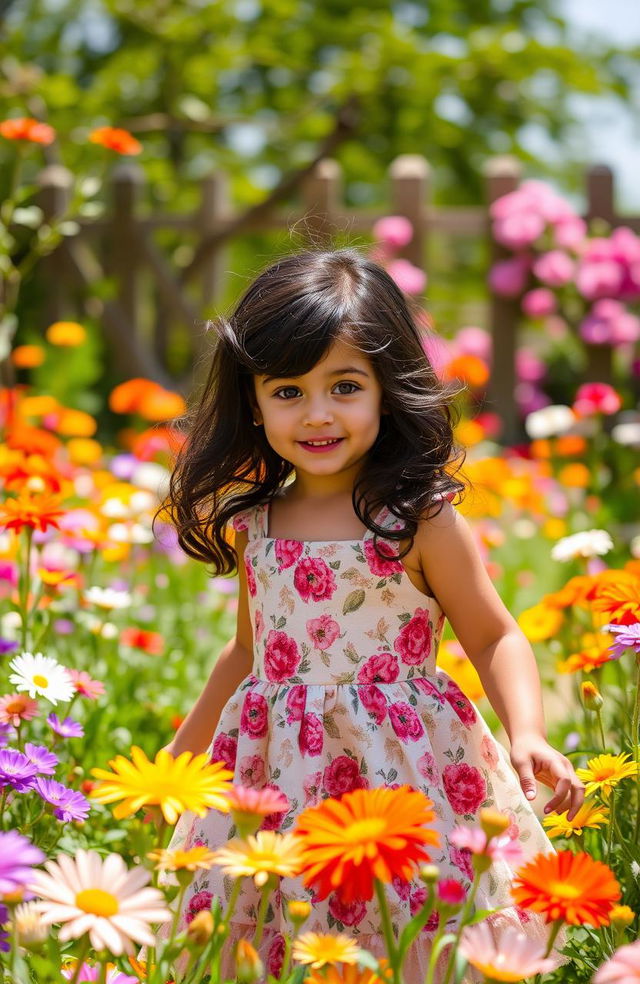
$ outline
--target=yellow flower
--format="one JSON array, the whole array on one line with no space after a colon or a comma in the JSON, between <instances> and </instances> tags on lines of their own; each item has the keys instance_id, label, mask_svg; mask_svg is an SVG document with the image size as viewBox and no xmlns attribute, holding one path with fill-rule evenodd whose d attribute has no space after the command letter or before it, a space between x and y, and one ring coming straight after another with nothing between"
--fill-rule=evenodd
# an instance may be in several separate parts
<instances>
[{"instance_id":1,"label":"yellow flower","mask_svg":"<svg viewBox=\"0 0 640 984\"><path fill-rule=\"evenodd\" d=\"M173 871L184 870L195 871L199 869L207 870L211 868L216 854L203 845L199 845L188 850L170 850L156 849L147 854L148 858L157 862L156 869L165 871L169 870Z\"/></svg>"},{"instance_id":2,"label":"yellow flower","mask_svg":"<svg viewBox=\"0 0 640 984\"><path fill-rule=\"evenodd\" d=\"M188 809L203 817L210 808L225 812L229 809L226 796L233 774L219 763L209 764L207 754L194 756L188 750L175 758L162 748L152 763L138 746L132 746L132 762L120 755L108 763L114 771L110 773L103 769L93 769L92 774L101 781L89 796L101 803L124 801L114 809L114 818L121 819L134 813L143 807L159 806L168 825L175 824L179 815Z\"/></svg>"},{"instance_id":3,"label":"yellow flower","mask_svg":"<svg viewBox=\"0 0 640 984\"><path fill-rule=\"evenodd\" d=\"M327 964L343 963L348 964L356 964L360 954L360 949L356 942L344 934L331 935L308 932L300 936L294 941L292 953L293 958L303 964L310 965L312 969L317 969Z\"/></svg>"},{"instance_id":4,"label":"yellow flower","mask_svg":"<svg viewBox=\"0 0 640 984\"><path fill-rule=\"evenodd\" d=\"M61 321L56 322L49 326L46 332L46 337L50 344L67 347L74 347L83 343L86 338L86 330L82 325L75 322L69 322Z\"/></svg>"},{"instance_id":5,"label":"yellow flower","mask_svg":"<svg viewBox=\"0 0 640 984\"><path fill-rule=\"evenodd\" d=\"M385 957L379 962L381 976L369 968L362 969L353 964L344 965L340 967L335 966L327 967L316 972L312 971L310 976L305 979L305 984L383 984L392 980L392 971Z\"/></svg>"},{"instance_id":6,"label":"yellow flower","mask_svg":"<svg viewBox=\"0 0 640 984\"><path fill-rule=\"evenodd\" d=\"M220 866L225 874L235 877L252 876L257 887L262 887L267 881L270 875L293 877L300 871L301 849L298 839L292 834L280 834L275 831L259 831L256 835L250 836L245 840L234 839L215 852L214 863Z\"/></svg>"},{"instance_id":7,"label":"yellow flower","mask_svg":"<svg viewBox=\"0 0 640 984\"><path fill-rule=\"evenodd\" d=\"M469 699L475 702L486 696L485 692L475 667L458 644L448 640L441 643L437 655L437 663L440 668L451 677Z\"/></svg>"},{"instance_id":8,"label":"yellow flower","mask_svg":"<svg viewBox=\"0 0 640 984\"><path fill-rule=\"evenodd\" d=\"M585 801L571 821L567 818L568 810L560 814L554 812L543 818L543 826L547 828L548 836L552 838L560 836L568 838L574 835L580 836L585 828L597 829L609 820L609 811L606 806L595 805L591 802Z\"/></svg>"},{"instance_id":9,"label":"yellow flower","mask_svg":"<svg viewBox=\"0 0 640 984\"><path fill-rule=\"evenodd\" d=\"M552 638L558 631L562 625L563 617L562 613L556 609L550 608L543 604L538 604L520 613L518 623L528 640L532 642L542 641Z\"/></svg>"},{"instance_id":10,"label":"yellow flower","mask_svg":"<svg viewBox=\"0 0 640 984\"><path fill-rule=\"evenodd\" d=\"M630 755L623 753L616 756L606 753L597 756L589 760L586 768L578 768L575 773L586 785L586 796L599 792L606 801L618 783L627 778L635 776L638 771L638 766L635 762L629 761Z\"/></svg>"}]
</instances>

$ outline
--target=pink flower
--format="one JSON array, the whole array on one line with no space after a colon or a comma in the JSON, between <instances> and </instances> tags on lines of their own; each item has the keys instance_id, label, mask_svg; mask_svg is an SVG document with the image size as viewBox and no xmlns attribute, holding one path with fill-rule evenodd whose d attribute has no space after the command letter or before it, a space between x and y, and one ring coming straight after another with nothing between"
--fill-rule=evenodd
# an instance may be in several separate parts
<instances>
[{"instance_id":1,"label":"pink flower","mask_svg":"<svg viewBox=\"0 0 640 984\"><path fill-rule=\"evenodd\" d=\"M575 262L568 254L560 250L552 250L541 255L534 261L533 272L537 279L549 287L563 286L573 279L575 268Z\"/></svg>"},{"instance_id":2,"label":"pink flower","mask_svg":"<svg viewBox=\"0 0 640 984\"><path fill-rule=\"evenodd\" d=\"M486 362L490 362L492 351L492 339L490 334L485 329L475 326L468 326L461 329L455 337L455 348L459 354L465 354L474 355Z\"/></svg>"},{"instance_id":3,"label":"pink flower","mask_svg":"<svg viewBox=\"0 0 640 984\"><path fill-rule=\"evenodd\" d=\"M266 638L264 654L264 666L267 679L272 682L284 682L294 675L299 665L301 657L295 640L282 631L270 630Z\"/></svg>"},{"instance_id":4,"label":"pink flower","mask_svg":"<svg viewBox=\"0 0 640 984\"><path fill-rule=\"evenodd\" d=\"M248 590L250 596L255 598L257 591L257 586L254 571L249 558L245 552L244 561Z\"/></svg>"},{"instance_id":5,"label":"pink flower","mask_svg":"<svg viewBox=\"0 0 640 984\"><path fill-rule=\"evenodd\" d=\"M528 348L521 348L517 350L515 360L518 379L522 381L535 383L541 381L546 375L546 366L543 360Z\"/></svg>"},{"instance_id":6,"label":"pink flower","mask_svg":"<svg viewBox=\"0 0 640 984\"><path fill-rule=\"evenodd\" d=\"M240 778L242 785L253 788L262 788L266 781L265 766L263 758L258 755L248 755L240 759L238 767Z\"/></svg>"},{"instance_id":7,"label":"pink flower","mask_svg":"<svg viewBox=\"0 0 640 984\"><path fill-rule=\"evenodd\" d=\"M486 835L480 828L456 827L450 835L449 840L454 846L468 850L473 854L486 855L494 862L503 861L514 867L522 860L523 852L521 845L507 834L491 838L488 842Z\"/></svg>"},{"instance_id":8,"label":"pink flower","mask_svg":"<svg viewBox=\"0 0 640 984\"><path fill-rule=\"evenodd\" d=\"M309 620L306 623L307 634L316 648L323 650L327 650L340 635L340 626L334 619L327 615L322 615L318 618Z\"/></svg>"},{"instance_id":9,"label":"pink flower","mask_svg":"<svg viewBox=\"0 0 640 984\"><path fill-rule=\"evenodd\" d=\"M640 338L640 320L629 312L619 301L611 299L602 299L595 303L591 311L579 326L580 337L589 344L610 344L615 345L634 342Z\"/></svg>"},{"instance_id":10,"label":"pink flower","mask_svg":"<svg viewBox=\"0 0 640 984\"><path fill-rule=\"evenodd\" d=\"M621 398L613 387L606 383L585 383L578 389L573 406L574 412L580 417L586 417L598 414L611 415L617 413L622 404Z\"/></svg>"},{"instance_id":11,"label":"pink flower","mask_svg":"<svg viewBox=\"0 0 640 984\"><path fill-rule=\"evenodd\" d=\"M302 720L306 703L306 687L302 685L293 685L288 692L286 702L286 711L287 723Z\"/></svg>"},{"instance_id":12,"label":"pink flower","mask_svg":"<svg viewBox=\"0 0 640 984\"><path fill-rule=\"evenodd\" d=\"M600 261L581 261L575 279L576 285L580 293L588 300L594 300L600 298L609 298L618 296L622 287L624 276L623 268L615 260L608 259Z\"/></svg>"},{"instance_id":13,"label":"pink flower","mask_svg":"<svg viewBox=\"0 0 640 984\"><path fill-rule=\"evenodd\" d=\"M254 619L255 623L255 639L257 643L260 639L264 631L265 625L263 614L261 608L256 608Z\"/></svg>"},{"instance_id":14,"label":"pink flower","mask_svg":"<svg viewBox=\"0 0 640 984\"><path fill-rule=\"evenodd\" d=\"M556 956L545 958L545 942L530 938L520 929L507 925L496 931L486 921L476 925L465 927L460 940L459 949L472 965L481 969L483 978L490 979L494 976L502 980L520 980L551 971L558 967L560 959Z\"/></svg>"},{"instance_id":15,"label":"pink flower","mask_svg":"<svg viewBox=\"0 0 640 984\"><path fill-rule=\"evenodd\" d=\"M240 726L240 732L247 735L252 739L258 739L263 737L267 734L268 726L268 705L266 699L261 695L249 691L245 696L241 713Z\"/></svg>"},{"instance_id":16,"label":"pink flower","mask_svg":"<svg viewBox=\"0 0 640 984\"><path fill-rule=\"evenodd\" d=\"M303 544L299 541L293 540L275 539L274 551L278 564L279 572L294 565L303 551Z\"/></svg>"},{"instance_id":17,"label":"pink flower","mask_svg":"<svg viewBox=\"0 0 640 984\"><path fill-rule=\"evenodd\" d=\"M265 816L260 827L261 830L278 830L281 826L285 818L285 813L278 809L276 811ZM262 791L267 790L271 790L275 794L279 794L279 798L286 799L279 786L272 783L268 783L264 786ZM289 804L287 799L287 808Z\"/></svg>"},{"instance_id":18,"label":"pink flower","mask_svg":"<svg viewBox=\"0 0 640 984\"><path fill-rule=\"evenodd\" d=\"M365 918L367 910L366 903L360 900L349 903L341 902L337 895L334 894L330 896L328 907L329 911L334 918L345 926L356 926Z\"/></svg>"},{"instance_id":19,"label":"pink flower","mask_svg":"<svg viewBox=\"0 0 640 984\"><path fill-rule=\"evenodd\" d=\"M516 297L524 291L528 278L530 266L529 260L521 256L517 256L512 258L495 263L489 272L489 283L492 290L498 295L510 297Z\"/></svg>"},{"instance_id":20,"label":"pink flower","mask_svg":"<svg viewBox=\"0 0 640 984\"><path fill-rule=\"evenodd\" d=\"M360 774L358 762L346 755L339 755L324 769L323 778L324 786L329 796L338 797L355 789L368 788L368 783L365 777Z\"/></svg>"},{"instance_id":21,"label":"pink flower","mask_svg":"<svg viewBox=\"0 0 640 984\"><path fill-rule=\"evenodd\" d=\"M637 984L640 980L640 939L632 943L624 945L615 951L612 957L600 966L593 978L593 984Z\"/></svg>"},{"instance_id":22,"label":"pink flower","mask_svg":"<svg viewBox=\"0 0 640 984\"><path fill-rule=\"evenodd\" d=\"M474 876L471 853L466 849L459 849L455 847L451 847L449 852L451 863L456 867L471 881Z\"/></svg>"},{"instance_id":23,"label":"pink flower","mask_svg":"<svg viewBox=\"0 0 640 984\"><path fill-rule=\"evenodd\" d=\"M481 746L481 754L483 759L489 767L489 769L493 771L498 763L498 754L496 748L494 739L488 735L482 735Z\"/></svg>"},{"instance_id":24,"label":"pink flower","mask_svg":"<svg viewBox=\"0 0 640 984\"><path fill-rule=\"evenodd\" d=\"M414 295L422 293L425 289L427 281L427 277L425 272L405 259L400 258L389 261L386 268L388 273L402 291L408 294Z\"/></svg>"},{"instance_id":25,"label":"pink flower","mask_svg":"<svg viewBox=\"0 0 640 984\"><path fill-rule=\"evenodd\" d=\"M389 541L378 539L377 544L379 551L390 560L382 560L379 556L374 546L373 539L366 539L364 542L364 555L371 573L378 577L386 577L403 571L403 566L400 561L393 559L395 555L394 547Z\"/></svg>"},{"instance_id":26,"label":"pink flower","mask_svg":"<svg viewBox=\"0 0 640 984\"><path fill-rule=\"evenodd\" d=\"M413 236L413 226L409 219L403 216L387 216L375 222L372 231L375 239L392 247L397 248L403 247L409 243Z\"/></svg>"},{"instance_id":27,"label":"pink flower","mask_svg":"<svg viewBox=\"0 0 640 984\"><path fill-rule=\"evenodd\" d=\"M203 890L193 895L188 904L185 916L185 920L188 925L192 921L199 911L210 909L213 898L213 893Z\"/></svg>"},{"instance_id":28,"label":"pink flower","mask_svg":"<svg viewBox=\"0 0 640 984\"><path fill-rule=\"evenodd\" d=\"M569 249L578 250L582 244L587 234L587 227L585 221L578 217L569 217L555 223L553 233L556 246L562 249Z\"/></svg>"},{"instance_id":29,"label":"pink flower","mask_svg":"<svg viewBox=\"0 0 640 984\"><path fill-rule=\"evenodd\" d=\"M468 727L475 723L477 719L477 715L473 706L458 686L453 680L449 680L447 686L444 696L461 721Z\"/></svg>"},{"instance_id":30,"label":"pink flower","mask_svg":"<svg viewBox=\"0 0 640 984\"><path fill-rule=\"evenodd\" d=\"M211 759L212 762L224 762L227 768L234 771L237 753L237 739L228 734L221 732L216 737L212 746Z\"/></svg>"},{"instance_id":31,"label":"pink flower","mask_svg":"<svg viewBox=\"0 0 640 984\"><path fill-rule=\"evenodd\" d=\"M248 528L247 516L246 512L241 512L232 517L231 524L233 529L239 532L246 531Z\"/></svg>"},{"instance_id":32,"label":"pink flower","mask_svg":"<svg viewBox=\"0 0 640 984\"><path fill-rule=\"evenodd\" d=\"M517 211L495 221L493 227L493 235L495 240L506 247L515 251L522 250L535 242L544 231L545 227L545 221L543 217L531 211Z\"/></svg>"},{"instance_id":33,"label":"pink flower","mask_svg":"<svg viewBox=\"0 0 640 984\"><path fill-rule=\"evenodd\" d=\"M430 752L426 752L417 760L416 764L419 772L432 785L438 783L440 778L438 768L436 764L434 756Z\"/></svg>"},{"instance_id":34,"label":"pink flower","mask_svg":"<svg viewBox=\"0 0 640 984\"><path fill-rule=\"evenodd\" d=\"M299 748L302 755L308 755L311 757L316 757L322 753L324 732L323 724L319 717L313 713L308 713L303 717L298 739Z\"/></svg>"},{"instance_id":35,"label":"pink flower","mask_svg":"<svg viewBox=\"0 0 640 984\"><path fill-rule=\"evenodd\" d=\"M274 938L267 955L266 968L268 972L278 978L282 969L284 959L285 945L285 940L282 934L278 933Z\"/></svg>"},{"instance_id":36,"label":"pink flower","mask_svg":"<svg viewBox=\"0 0 640 984\"><path fill-rule=\"evenodd\" d=\"M331 599L336 589L335 574L321 558L308 558L301 559L294 570L294 586L304 601L317 601Z\"/></svg>"},{"instance_id":37,"label":"pink flower","mask_svg":"<svg viewBox=\"0 0 640 984\"><path fill-rule=\"evenodd\" d=\"M85 697L92 700L97 698L105 693L105 688L102 682L92 679L87 672L73 669L66 669L73 682L76 692Z\"/></svg>"},{"instance_id":38,"label":"pink flower","mask_svg":"<svg viewBox=\"0 0 640 984\"><path fill-rule=\"evenodd\" d=\"M445 698L433 681L425 677L415 677L412 682L416 688L420 690L427 695L435 699L439 705L443 706L445 702Z\"/></svg>"},{"instance_id":39,"label":"pink flower","mask_svg":"<svg viewBox=\"0 0 640 984\"><path fill-rule=\"evenodd\" d=\"M380 724L385 720L387 713L387 702L386 698L380 689L374 685L364 685L359 687L358 692L358 696L361 703L370 716L372 716L376 724Z\"/></svg>"},{"instance_id":40,"label":"pink flower","mask_svg":"<svg viewBox=\"0 0 640 984\"><path fill-rule=\"evenodd\" d=\"M411 892L411 887L410 883L397 876L392 877L392 884L400 899L404 901L409 900Z\"/></svg>"},{"instance_id":41,"label":"pink flower","mask_svg":"<svg viewBox=\"0 0 640 984\"><path fill-rule=\"evenodd\" d=\"M410 704L403 702L397 702L389 705L389 716L394 732L403 743L418 741L424 735L424 728L420 719Z\"/></svg>"},{"instance_id":42,"label":"pink flower","mask_svg":"<svg viewBox=\"0 0 640 984\"><path fill-rule=\"evenodd\" d=\"M522 309L527 316L533 318L538 318L546 316L552 313L556 310L556 299L554 293L547 288L542 287L531 290L524 295L521 302Z\"/></svg>"},{"instance_id":43,"label":"pink flower","mask_svg":"<svg viewBox=\"0 0 640 984\"><path fill-rule=\"evenodd\" d=\"M303 778L303 788L305 795L305 799L304 806L315 806L321 800L322 784L322 771L317 771Z\"/></svg>"},{"instance_id":44,"label":"pink flower","mask_svg":"<svg viewBox=\"0 0 640 984\"><path fill-rule=\"evenodd\" d=\"M473 854L484 854L487 844L487 839L486 835L480 827L474 828L463 826L461 827L455 827L449 836L450 843L457 847L466 849Z\"/></svg>"},{"instance_id":45,"label":"pink flower","mask_svg":"<svg viewBox=\"0 0 640 984\"><path fill-rule=\"evenodd\" d=\"M450 878L439 880L437 887L437 896L439 901L444 905L454 907L463 905L466 899L466 890L463 884L457 879Z\"/></svg>"},{"instance_id":46,"label":"pink flower","mask_svg":"<svg viewBox=\"0 0 640 984\"><path fill-rule=\"evenodd\" d=\"M358 673L358 680L360 684L384 683L392 683L397 680L399 673L399 667L397 659L393 654L386 652L374 654L364 663Z\"/></svg>"},{"instance_id":47,"label":"pink flower","mask_svg":"<svg viewBox=\"0 0 640 984\"><path fill-rule=\"evenodd\" d=\"M425 887L421 885L412 892L410 899L410 913L414 917L427 900L427 891ZM433 932L438 928L440 917L439 912L432 912L425 925L422 929L422 932Z\"/></svg>"},{"instance_id":48,"label":"pink flower","mask_svg":"<svg viewBox=\"0 0 640 984\"><path fill-rule=\"evenodd\" d=\"M456 813L465 815L477 812L486 797L486 783L480 771L476 768L465 763L446 765L443 771L443 781L447 797L451 806Z\"/></svg>"},{"instance_id":49,"label":"pink flower","mask_svg":"<svg viewBox=\"0 0 640 984\"><path fill-rule=\"evenodd\" d=\"M430 653L432 641L432 632L428 610L418 608L411 619L401 629L394 643L394 648L400 655L402 662L408 665L418 665L424 661Z\"/></svg>"}]
</instances>

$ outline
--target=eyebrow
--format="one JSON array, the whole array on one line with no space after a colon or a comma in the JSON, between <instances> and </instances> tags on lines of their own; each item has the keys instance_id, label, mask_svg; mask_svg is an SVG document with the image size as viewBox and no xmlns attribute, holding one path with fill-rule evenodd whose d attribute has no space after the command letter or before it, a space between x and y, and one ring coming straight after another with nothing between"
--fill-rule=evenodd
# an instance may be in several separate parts
<instances>
[{"instance_id":1,"label":"eyebrow","mask_svg":"<svg viewBox=\"0 0 640 984\"><path fill-rule=\"evenodd\" d=\"M364 370L353 367L347 367L339 369L333 370L326 375L333 376L355 374L360 375L366 378L370 378L368 373ZM277 379L297 378L294 376L266 376L263 380L263 385L266 385Z\"/></svg>"}]
</instances>

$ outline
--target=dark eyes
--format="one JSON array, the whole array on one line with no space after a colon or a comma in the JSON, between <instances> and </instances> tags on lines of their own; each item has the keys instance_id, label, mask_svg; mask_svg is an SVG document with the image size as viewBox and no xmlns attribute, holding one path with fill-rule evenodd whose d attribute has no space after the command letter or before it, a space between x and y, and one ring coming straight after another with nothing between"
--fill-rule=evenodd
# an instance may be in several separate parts
<instances>
[{"instance_id":1,"label":"dark eyes","mask_svg":"<svg viewBox=\"0 0 640 984\"><path fill-rule=\"evenodd\" d=\"M333 391L340 395L349 395L361 389L356 383L344 381L336 384ZM287 386L279 389L274 392L273 396L285 400L296 398L300 392L298 387L294 386Z\"/></svg>"}]
</instances>

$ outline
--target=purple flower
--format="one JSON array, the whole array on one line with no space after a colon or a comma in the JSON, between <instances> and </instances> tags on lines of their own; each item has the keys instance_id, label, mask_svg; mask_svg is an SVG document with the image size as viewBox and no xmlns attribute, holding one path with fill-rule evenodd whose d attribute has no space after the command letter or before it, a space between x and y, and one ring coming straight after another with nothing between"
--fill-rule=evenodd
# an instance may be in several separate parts
<instances>
[{"instance_id":1,"label":"purple flower","mask_svg":"<svg viewBox=\"0 0 640 984\"><path fill-rule=\"evenodd\" d=\"M39 774L51 775L55 772L55 768L59 763L58 757L45 746L38 746L28 742L25 745L25 755L36 767Z\"/></svg>"},{"instance_id":2,"label":"purple flower","mask_svg":"<svg viewBox=\"0 0 640 984\"><path fill-rule=\"evenodd\" d=\"M84 734L84 730L81 724L75 721L70 717L65 718L61 723L56 714L52 711L47 718L47 722L55 733L63 737L71 738L72 737L82 737Z\"/></svg>"},{"instance_id":3,"label":"purple flower","mask_svg":"<svg viewBox=\"0 0 640 984\"><path fill-rule=\"evenodd\" d=\"M640 655L640 621L632 624L628 625L609 624L604 626L602 631L609 632L616 636L614 643L609 648L612 659L619 659L627 649L632 650L636 655Z\"/></svg>"},{"instance_id":4,"label":"purple flower","mask_svg":"<svg viewBox=\"0 0 640 984\"><path fill-rule=\"evenodd\" d=\"M10 894L22 887L31 880L32 874L31 866L39 864L45 860L45 856L41 850L34 845L25 837L13 830L5 832L0 832L0 894Z\"/></svg>"},{"instance_id":5,"label":"purple flower","mask_svg":"<svg viewBox=\"0 0 640 984\"><path fill-rule=\"evenodd\" d=\"M74 820L85 820L90 810L90 803L82 794L69 788L54 780L37 777L34 783L34 787L44 800L56 808L52 811L56 818L66 822Z\"/></svg>"},{"instance_id":6,"label":"purple flower","mask_svg":"<svg viewBox=\"0 0 640 984\"><path fill-rule=\"evenodd\" d=\"M37 773L37 768L27 757L17 750L8 748L0 751L0 787L10 786L17 791L21 792L32 788L34 779Z\"/></svg>"},{"instance_id":7,"label":"purple flower","mask_svg":"<svg viewBox=\"0 0 640 984\"><path fill-rule=\"evenodd\" d=\"M6 722L0 722L0 748L4 748L10 740L14 737L14 731L13 727L10 723Z\"/></svg>"},{"instance_id":8,"label":"purple flower","mask_svg":"<svg viewBox=\"0 0 640 984\"><path fill-rule=\"evenodd\" d=\"M0 655L4 655L9 653L18 648L18 644L16 641L3 638L0 637Z\"/></svg>"}]
</instances>

